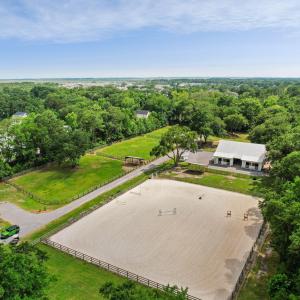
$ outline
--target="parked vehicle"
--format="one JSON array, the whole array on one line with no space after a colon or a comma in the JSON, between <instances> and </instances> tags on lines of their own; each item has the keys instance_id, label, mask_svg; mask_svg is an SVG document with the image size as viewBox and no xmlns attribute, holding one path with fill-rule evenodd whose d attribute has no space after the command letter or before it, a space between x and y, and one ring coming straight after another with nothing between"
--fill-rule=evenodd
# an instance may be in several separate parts
<instances>
[{"instance_id":1,"label":"parked vehicle","mask_svg":"<svg viewBox=\"0 0 300 300\"><path fill-rule=\"evenodd\" d=\"M21 228L17 225L13 225L11 226L10 226L5 229L1 232L1 239L6 239L14 235L19 233L20 229Z\"/></svg>"}]
</instances>

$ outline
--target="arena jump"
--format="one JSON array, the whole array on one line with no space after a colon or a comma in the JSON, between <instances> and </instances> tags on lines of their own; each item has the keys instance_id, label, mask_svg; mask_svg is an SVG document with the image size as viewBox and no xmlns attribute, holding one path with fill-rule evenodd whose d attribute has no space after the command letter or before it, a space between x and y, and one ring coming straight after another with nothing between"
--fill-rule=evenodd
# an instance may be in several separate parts
<instances>
[{"instance_id":1,"label":"arena jump","mask_svg":"<svg viewBox=\"0 0 300 300\"><path fill-rule=\"evenodd\" d=\"M176 215L177 213L177 209L175 208L167 210L165 210L159 209L158 216L171 215Z\"/></svg>"}]
</instances>

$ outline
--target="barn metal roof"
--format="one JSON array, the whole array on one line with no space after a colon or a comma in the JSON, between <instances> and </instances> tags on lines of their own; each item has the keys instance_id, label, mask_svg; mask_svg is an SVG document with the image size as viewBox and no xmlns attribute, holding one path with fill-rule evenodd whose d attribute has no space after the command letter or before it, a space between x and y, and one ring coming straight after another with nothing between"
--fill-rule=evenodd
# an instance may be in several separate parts
<instances>
[{"instance_id":1,"label":"barn metal roof","mask_svg":"<svg viewBox=\"0 0 300 300\"><path fill-rule=\"evenodd\" d=\"M255 162L260 163L258 162L263 162L266 156L266 146L263 144L248 143L232 141L224 140L220 140L217 148L213 156L216 157L231 158L240 159L246 161Z\"/></svg>"}]
</instances>

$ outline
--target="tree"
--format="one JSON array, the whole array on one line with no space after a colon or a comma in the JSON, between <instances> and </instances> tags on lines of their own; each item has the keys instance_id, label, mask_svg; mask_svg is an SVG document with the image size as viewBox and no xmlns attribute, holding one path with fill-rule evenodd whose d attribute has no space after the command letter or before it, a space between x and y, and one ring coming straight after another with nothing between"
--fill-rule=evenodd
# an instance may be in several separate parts
<instances>
[{"instance_id":1,"label":"tree","mask_svg":"<svg viewBox=\"0 0 300 300\"><path fill-rule=\"evenodd\" d=\"M295 177L300 175L300 151L294 151L290 153L285 157L279 161L275 162L272 169L271 170L271 175L279 178L284 180L288 180L292 181Z\"/></svg>"},{"instance_id":2,"label":"tree","mask_svg":"<svg viewBox=\"0 0 300 300\"><path fill-rule=\"evenodd\" d=\"M226 125L226 129L231 133L243 131L248 125L248 123L246 119L243 115L239 114L233 114L224 118L224 121Z\"/></svg>"},{"instance_id":3,"label":"tree","mask_svg":"<svg viewBox=\"0 0 300 300\"><path fill-rule=\"evenodd\" d=\"M299 237L300 229L300 222L299 218L300 212L300 204L299 200L300 194L300 177L296 177L293 181L282 184L278 183L275 186L276 190L270 190L265 193L265 200L263 201L261 206L264 217L270 225L272 233L272 245L280 257L281 262L284 262L286 268L293 272L295 272L300 266L300 247L299 249L300 241Z\"/></svg>"},{"instance_id":4,"label":"tree","mask_svg":"<svg viewBox=\"0 0 300 300\"><path fill-rule=\"evenodd\" d=\"M78 116L75 112L71 112L67 114L65 118L66 122L66 124L72 128L73 129L74 129L78 127Z\"/></svg>"},{"instance_id":5,"label":"tree","mask_svg":"<svg viewBox=\"0 0 300 300\"><path fill-rule=\"evenodd\" d=\"M279 98L278 96L271 95L269 96L265 99L264 98L263 105L265 107L270 107L278 104Z\"/></svg>"},{"instance_id":6,"label":"tree","mask_svg":"<svg viewBox=\"0 0 300 300\"><path fill-rule=\"evenodd\" d=\"M213 134L217 136L221 136L225 135L226 131L225 130L225 124L223 120L218 117L214 117L212 121L210 123L210 127L212 131Z\"/></svg>"},{"instance_id":7,"label":"tree","mask_svg":"<svg viewBox=\"0 0 300 300\"><path fill-rule=\"evenodd\" d=\"M162 155L166 155L173 160L175 166L177 166L183 155L187 151L196 151L197 147L196 141L197 137L196 132L190 131L188 127L182 127L177 125L170 128L162 137L158 146L154 147L151 152L151 155L159 156ZM172 154L170 155L170 151Z\"/></svg>"},{"instance_id":8,"label":"tree","mask_svg":"<svg viewBox=\"0 0 300 300\"><path fill-rule=\"evenodd\" d=\"M0 179L7 176L11 174L12 170L9 164L5 162L1 156L0 157Z\"/></svg>"},{"instance_id":9,"label":"tree","mask_svg":"<svg viewBox=\"0 0 300 300\"><path fill-rule=\"evenodd\" d=\"M288 300L289 296L289 292L288 292L290 284L290 283L286 274L282 274L278 273L280 274L273 275L269 281L268 284L268 293L271 298L271 299L278 300Z\"/></svg>"},{"instance_id":10,"label":"tree","mask_svg":"<svg viewBox=\"0 0 300 300\"><path fill-rule=\"evenodd\" d=\"M294 128L290 131L284 134L276 136L267 144L268 152L268 159L271 161L275 161L280 160L286 156L290 153L294 151L300 151L300 126Z\"/></svg>"},{"instance_id":11,"label":"tree","mask_svg":"<svg viewBox=\"0 0 300 300\"><path fill-rule=\"evenodd\" d=\"M197 132L200 137L203 137L205 143L206 143L208 138L213 132L211 128L211 123L213 119L212 115L207 109L203 109L200 105L196 105L192 108L192 112L191 112L189 117L191 118L188 125L188 122L186 125L190 127L190 129L196 132Z\"/></svg>"},{"instance_id":12,"label":"tree","mask_svg":"<svg viewBox=\"0 0 300 300\"><path fill-rule=\"evenodd\" d=\"M243 98L239 103L239 108L242 115L247 119L250 126L253 125L256 117L262 109L262 106L259 100L255 98Z\"/></svg>"},{"instance_id":13,"label":"tree","mask_svg":"<svg viewBox=\"0 0 300 300\"><path fill-rule=\"evenodd\" d=\"M104 126L103 123L102 112L99 107L95 106L93 110L91 109L86 109L81 112L78 117L78 123L79 127L89 133L92 139L92 142L95 142L97 137L99 137L101 132L102 132Z\"/></svg>"},{"instance_id":14,"label":"tree","mask_svg":"<svg viewBox=\"0 0 300 300\"><path fill-rule=\"evenodd\" d=\"M26 243L24 243L17 246L8 247L0 244L0 299L6 300L15 299L31 299L33 300L44 299L46 289L52 278L48 273L44 263L47 258L44 252Z\"/></svg>"},{"instance_id":15,"label":"tree","mask_svg":"<svg viewBox=\"0 0 300 300\"><path fill-rule=\"evenodd\" d=\"M61 164L62 163L66 163L71 165L71 167L75 167L79 164L79 160L82 155L84 155L89 146L89 142L88 135L84 132L81 130L77 129L73 131L69 130L61 146L61 150L56 156L55 160Z\"/></svg>"},{"instance_id":16,"label":"tree","mask_svg":"<svg viewBox=\"0 0 300 300\"><path fill-rule=\"evenodd\" d=\"M128 281L124 283L119 285L112 284L112 282L108 282L101 286L99 291L102 296L106 299L113 300L141 300L139 299L148 300L185 300L187 295L187 289L180 289L177 293L175 292L177 288L176 286L170 287L172 286L167 286L164 291L154 290L156 289L150 289L136 285L133 281Z\"/></svg>"},{"instance_id":17,"label":"tree","mask_svg":"<svg viewBox=\"0 0 300 300\"><path fill-rule=\"evenodd\" d=\"M270 142L276 137L280 135L282 135L288 132L291 128L290 121L287 119L285 114L276 114L276 115L270 118L269 118L263 123L257 126L252 129L249 135L251 142L259 143L263 143L264 144Z\"/></svg>"}]
</instances>

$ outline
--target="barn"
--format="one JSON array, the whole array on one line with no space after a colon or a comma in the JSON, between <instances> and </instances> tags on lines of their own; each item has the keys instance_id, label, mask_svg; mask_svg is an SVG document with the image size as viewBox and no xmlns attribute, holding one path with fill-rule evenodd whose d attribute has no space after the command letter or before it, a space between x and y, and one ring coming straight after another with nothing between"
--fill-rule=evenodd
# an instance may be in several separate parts
<instances>
[{"instance_id":1,"label":"barn","mask_svg":"<svg viewBox=\"0 0 300 300\"><path fill-rule=\"evenodd\" d=\"M213 162L215 165L228 166L235 166L250 170L261 171L263 167L266 157L266 146L263 144L248 143L240 142L225 140L220 140L217 148L213 155Z\"/></svg>"}]
</instances>

